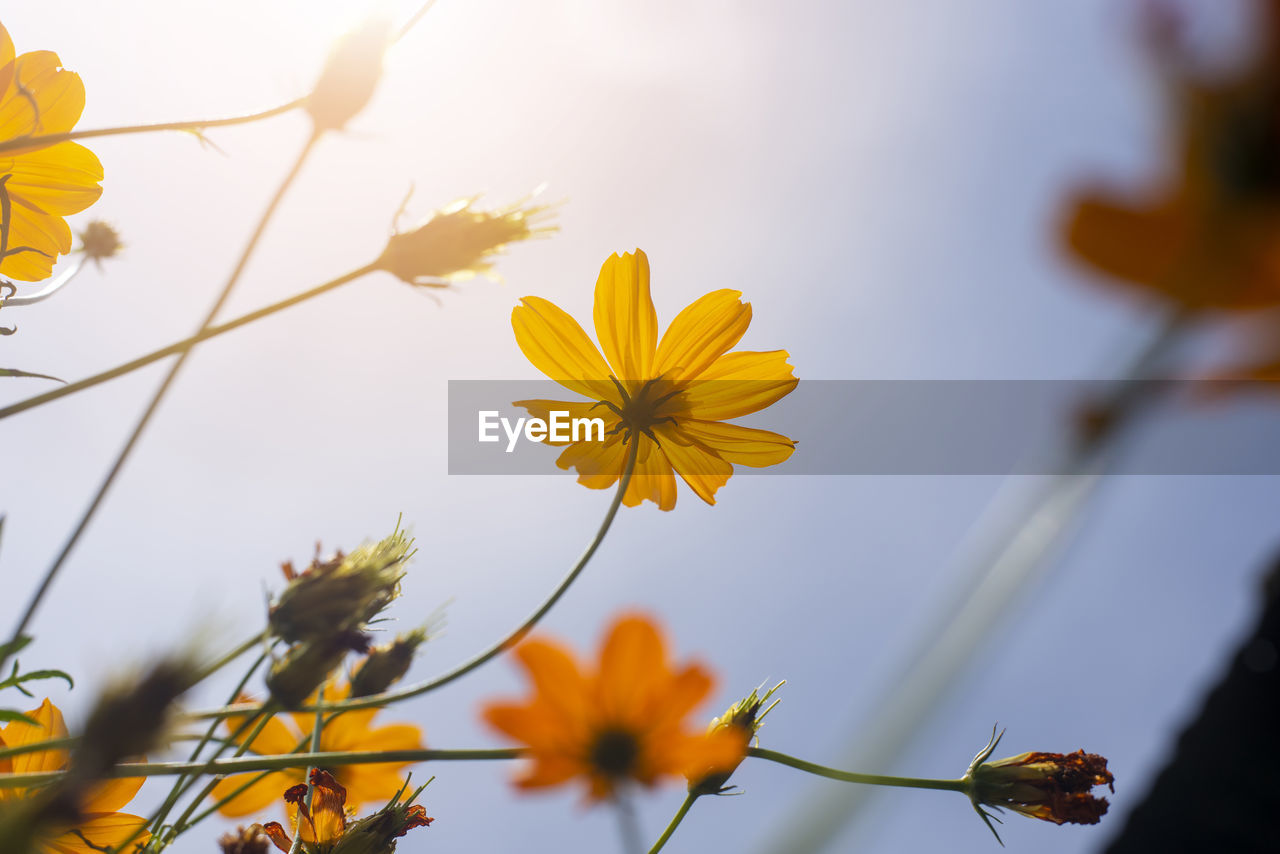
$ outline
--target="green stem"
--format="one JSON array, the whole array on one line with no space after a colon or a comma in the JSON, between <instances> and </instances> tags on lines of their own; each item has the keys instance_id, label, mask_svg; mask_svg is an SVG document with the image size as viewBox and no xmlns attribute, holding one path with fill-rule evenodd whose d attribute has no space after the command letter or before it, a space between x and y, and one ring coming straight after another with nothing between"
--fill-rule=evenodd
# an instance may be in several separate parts
<instances>
[{"instance_id":1,"label":"green stem","mask_svg":"<svg viewBox=\"0 0 1280 854\"><path fill-rule=\"evenodd\" d=\"M810 762L782 753L762 748L754 747L748 749L747 755L753 757L782 764L809 773L845 782L870 785L965 792L967 784L962 779L941 779L902 777L848 772Z\"/></svg>"},{"instance_id":2,"label":"green stem","mask_svg":"<svg viewBox=\"0 0 1280 854\"><path fill-rule=\"evenodd\" d=\"M71 553L90 523L148 424L192 351L190 346L181 351L152 397L89 504L53 562L46 571L11 635L15 642L23 634ZM296 178L321 135L317 130L310 134L296 157L292 166L268 203L230 275L197 331L197 335L208 330L232 293L256 247L286 192ZM8 656L0 656L0 670L7 661Z\"/></svg>"},{"instance_id":3,"label":"green stem","mask_svg":"<svg viewBox=\"0 0 1280 854\"><path fill-rule=\"evenodd\" d=\"M298 304L308 301L373 272L377 267L373 264L368 264L322 284L224 323L209 327L194 335L168 345L153 352L76 382L62 386L55 390L28 398L0 409L0 420L133 372L169 356L184 352L196 344L214 338Z\"/></svg>"},{"instance_id":4,"label":"green stem","mask_svg":"<svg viewBox=\"0 0 1280 854\"><path fill-rule=\"evenodd\" d=\"M496 748L492 749L410 749L379 751L346 751L312 752L274 756L260 756L232 759L221 759L204 762L172 762L124 764L115 766L103 777L110 779L208 773L222 775L269 770L279 770L312 766L329 768L361 764L405 763L431 761L513 760L523 757L527 751L520 748ZM0 774L0 789L39 787L61 779L65 771L15 774Z\"/></svg>"},{"instance_id":5,"label":"green stem","mask_svg":"<svg viewBox=\"0 0 1280 854\"><path fill-rule=\"evenodd\" d=\"M165 131L190 131L250 123L285 113L302 106L307 98L299 98L292 101L264 111L240 116L218 119L141 124L49 134L23 136L0 142L0 153L13 150L50 146L61 142L98 137Z\"/></svg>"},{"instance_id":6,"label":"green stem","mask_svg":"<svg viewBox=\"0 0 1280 854\"><path fill-rule=\"evenodd\" d=\"M42 752L52 750L59 750L74 747L79 741L78 737L67 736L38 742L0 748L0 760L33 752Z\"/></svg>"},{"instance_id":7,"label":"green stem","mask_svg":"<svg viewBox=\"0 0 1280 854\"><path fill-rule=\"evenodd\" d=\"M608 532L621 505L636 465L638 442L632 442L625 468L610 506L595 535L571 570L567 573L548 598L521 625L488 649L450 671L431 680L397 690L360 698L302 707L303 711L321 710L329 712L378 707L431 692L471 672L519 643L554 606L584 570ZM227 710L193 712L191 717L200 719L213 715L224 714ZM252 712L259 706L247 704L230 709L238 713Z\"/></svg>"},{"instance_id":8,"label":"green stem","mask_svg":"<svg viewBox=\"0 0 1280 854\"><path fill-rule=\"evenodd\" d=\"M699 795L690 792L684 800L679 809L662 834L650 849L649 854L658 854L679 826L689 811Z\"/></svg>"},{"instance_id":9,"label":"green stem","mask_svg":"<svg viewBox=\"0 0 1280 854\"><path fill-rule=\"evenodd\" d=\"M320 753L322 734L325 723L324 711L315 711L313 727L310 739L311 753ZM308 767L305 776L307 789L305 799L307 813L311 814L314 802L315 790L313 775L316 769L314 765ZM294 839L290 849L290 854L296 854L300 851L302 842L301 823L301 816L299 817ZM319 687L318 700L323 704L324 696L324 686Z\"/></svg>"}]
</instances>

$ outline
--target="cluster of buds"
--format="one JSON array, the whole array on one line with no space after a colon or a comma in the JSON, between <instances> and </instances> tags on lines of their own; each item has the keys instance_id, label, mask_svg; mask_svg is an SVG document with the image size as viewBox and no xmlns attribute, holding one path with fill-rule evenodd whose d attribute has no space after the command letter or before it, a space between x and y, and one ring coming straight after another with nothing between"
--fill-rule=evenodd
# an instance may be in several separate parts
<instances>
[{"instance_id":1,"label":"cluster of buds","mask_svg":"<svg viewBox=\"0 0 1280 854\"><path fill-rule=\"evenodd\" d=\"M284 792L285 801L295 810L298 848L304 854L390 854L395 851L396 841L412 829L429 826L434 820L426 815L425 808L413 802L425 787L421 787L402 801L399 792L385 807L366 817L352 821L346 814L346 789L327 771L315 768L310 775L310 786L301 783ZM292 852L296 842L277 821L242 831L238 837L223 838L223 854L258 854L257 848L234 848L235 845L259 844L258 840L265 836L281 851Z\"/></svg>"},{"instance_id":2,"label":"cluster of buds","mask_svg":"<svg viewBox=\"0 0 1280 854\"><path fill-rule=\"evenodd\" d=\"M774 694L785 684L785 680L776 684L761 696L762 685L727 709L725 713L713 719L707 732L728 731L738 733L742 739L744 751L756 740L758 730L762 727L764 717L780 702L780 698L770 701ZM688 779L688 791L694 796L725 794L734 787L726 785L736 768L731 768Z\"/></svg>"},{"instance_id":3,"label":"cluster of buds","mask_svg":"<svg viewBox=\"0 0 1280 854\"><path fill-rule=\"evenodd\" d=\"M363 653L369 650L368 625L398 596L400 583L405 573L405 565L413 553L413 540L398 530L377 543L360 547L347 556L340 552L327 559L315 558L305 571L298 573L290 562L282 566L289 584L269 610L268 625L273 634L292 645L282 658L274 664L266 680L273 697L286 708L297 708L341 663L348 651Z\"/></svg>"},{"instance_id":4,"label":"cluster of buds","mask_svg":"<svg viewBox=\"0 0 1280 854\"><path fill-rule=\"evenodd\" d=\"M482 273L493 277L491 256L501 253L508 244L552 233L556 226L538 225L551 214L548 206L529 206L522 202L497 210L481 211L472 208L476 198L459 200L439 211L414 229L394 234L375 264L376 268L393 274L408 284L430 287L446 287L450 282L463 280Z\"/></svg>"},{"instance_id":5,"label":"cluster of buds","mask_svg":"<svg viewBox=\"0 0 1280 854\"><path fill-rule=\"evenodd\" d=\"M999 836L991 822L995 817L984 808L1009 809L1024 815L1055 823L1097 824L1109 807L1107 800L1090 794L1095 786L1106 785L1114 792L1114 778L1104 757L1079 751L1069 754L1038 752L1029 752L996 761L987 761L1003 736L994 734L988 745L973 759L963 779L972 805L999 841Z\"/></svg>"}]
</instances>

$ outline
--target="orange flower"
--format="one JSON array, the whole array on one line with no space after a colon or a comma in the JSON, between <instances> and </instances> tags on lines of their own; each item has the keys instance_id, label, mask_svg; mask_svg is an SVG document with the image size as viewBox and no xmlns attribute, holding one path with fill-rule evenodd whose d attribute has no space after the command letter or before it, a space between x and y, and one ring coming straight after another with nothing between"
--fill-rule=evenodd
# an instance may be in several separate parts
<instances>
[{"instance_id":1,"label":"orange flower","mask_svg":"<svg viewBox=\"0 0 1280 854\"><path fill-rule=\"evenodd\" d=\"M1180 171L1171 185L1135 197L1099 189L1085 192L1071 205L1065 239L1076 256L1096 269L1145 294L1191 310L1249 310L1280 304L1280 27L1280 3L1265 1L1272 25L1253 64L1234 78L1211 81L1183 70L1177 84L1180 107L1179 129ZM1180 49L1164 30L1163 53L1174 54Z\"/></svg>"},{"instance_id":2,"label":"orange flower","mask_svg":"<svg viewBox=\"0 0 1280 854\"><path fill-rule=\"evenodd\" d=\"M324 752L416 749L422 747L421 729L409 724L394 724L373 728L371 723L378 710L371 708L344 712L326 723L321 733L320 750ZM364 803L388 801L404 786L402 771L411 764L402 762L344 766L333 770L333 775L343 787L350 807L358 810ZM219 809L228 817L243 816L260 811L278 800L281 792L296 784L306 783L305 768L295 768L270 773ZM293 752L301 740L313 731L315 713L298 713L273 717L250 745L251 751L259 755L281 755ZM257 774L232 775L219 783L211 793L216 801L229 796ZM349 687L328 688L324 695L327 702L348 698ZM228 724L232 731L239 727L244 718L230 718Z\"/></svg>"},{"instance_id":3,"label":"orange flower","mask_svg":"<svg viewBox=\"0 0 1280 854\"><path fill-rule=\"evenodd\" d=\"M148 821L144 818L118 811L132 800L143 784L144 778L107 780L94 788L80 807L83 817L74 827L48 829L36 842L39 854L91 854L121 845L132 838L144 845L150 837L144 832L134 838L134 833ZM39 708L26 713L37 725L15 720L0 730L0 748L23 746L67 737L67 730L61 711L46 698ZM24 774L66 770L70 756L64 749L50 749L21 754L0 760L0 773ZM0 802L26 799L35 795L35 790L0 788Z\"/></svg>"},{"instance_id":4,"label":"orange flower","mask_svg":"<svg viewBox=\"0 0 1280 854\"><path fill-rule=\"evenodd\" d=\"M299 841L300 850L306 854L372 854L376 852L392 852L395 848L395 839L405 836L409 830L430 825L435 820L427 816L424 806L411 803L421 789L402 802L398 794L381 810L363 819L349 822L346 808L347 790L325 769L316 769L311 772L312 801L309 808L307 804L308 785L300 784L292 787L284 793ZM292 852L294 842L278 822L269 822L261 828L280 851Z\"/></svg>"},{"instance_id":5,"label":"orange flower","mask_svg":"<svg viewBox=\"0 0 1280 854\"><path fill-rule=\"evenodd\" d=\"M597 672L586 672L567 649L546 640L527 640L514 651L534 687L533 695L521 703L491 703L482 710L486 721L502 733L527 745L532 763L516 782L521 788L539 788L559 785L580 777L593 801L609 798L622 783L633 780L650 787L662 778L731 769L744 757L744 739L721 728L708 733L688 725L685 720L712 690L712 677L698 664L675 668L668 664L664 643L655 624L646 617L633 615L616 619L603 643Z\"/></svg>"},{"instance_id":6,"label":"orange flower","mask_svg":"<svg viewBox=\"0 0 1280 854\"><path fill-rule=\"evenodd\" d=\"M67 141L58 144L0 150L0 271L1 275L26 282L47 278L58 255L70 252L73 236L63 217L82 211L101 196L102 165L94 154L79 144ZM61 61L54 52L38 51L17 55L7 31L0 24L0 142L8 142L30 136L69 132L83 111L85 95L79 76L61 68Z\"/></svg>"},{"instance_id":7,"label":"orange flower","mask_svg":"<svg viewBox=\"0 0 1280 854\"><path fill-rule=\"evenodd\" d=\"M571 391L588 396L590 401L527 400L514 402L545 421L550 412L568 412L571 418L603 418L605 440L548 444L567 444L556 465L578 470L580 483L590 488L606 489L620 479L633 441L639 443L635 472L623 500L630 507L649 499L666 511L676 506L675 471L702 500L714 505L716 491L728 481L736 465L767 467L787 460L796 443L781 434L726 422L768 407L791 392L797 384L786 351L731 351L746 331L751 319L751 305L742 303L740 291L723 289L704 295L678 314L659 341L656 313L650 296L649 265L645 252L611 256L603 263L595 289L594 320L600 351L573 318L549 301L528 295L511 315L518 346L536 368Z\"/></svg>"}]
</instances>

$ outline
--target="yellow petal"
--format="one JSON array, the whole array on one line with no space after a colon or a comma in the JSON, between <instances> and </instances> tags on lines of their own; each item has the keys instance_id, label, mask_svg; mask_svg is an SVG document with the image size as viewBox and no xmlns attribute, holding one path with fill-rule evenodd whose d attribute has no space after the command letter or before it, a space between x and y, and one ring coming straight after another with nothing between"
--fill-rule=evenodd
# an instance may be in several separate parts
<instances>
[{"instance_id":1,"label":"yellow petal","mask_svg":"<svg viewBox=\"0 0 1280 854\"><path fill-rule=\"evenodd\" d=\"M219 808L220 813L229 817L239 817L259 812L282 802L284 792L292 786L305 781L303 770L290 770L272 772L250 786L241 794ZM215 802L229 796L239 788L254 778L255 772L231 776L218 782L210 794Z\"/></svg>"},{"instance_id":2,"label":"yellow petal","mask_svg":"<svg viewBox=\"0 0 1280 854\"><path fill-rule=\"evenodd\" d=\"M148 820L138 816L115 812L102 814L90 814L79 825L50 841L42 843L45 848L60 852L74 852L78 854L96 854L122 845L131 838L141 846L149 840L149 834L144 831L135 838L134 833L138 828L146 825Z\"/></svg>"},{"instance_id":3,"label":"yellow petal","mask_svg":"<svg viewBox=\"0 0 1280 854\"><path fill-rule=\"evenodd\" d=\"M9 157L0 154L0 173L8 172L11 176L5 185L12 204L48 214L64 216L80 212L97 200L103 191L99 185L104 176L100 161L90 150L74 142L64 142Z\"/></svg>"},{"instance_id":4,"label":"yellow petal","mask_svg":"<svg viewBox=\"0 0 1280 854\"><path fill-rule=\"evenodd\" d=\"M612 367L614 376L623 381L643 381L650 378L657 339L657 318L650 294L649 264L645 253L637 249L635 253L610 256L603 264L596 284L594 300L594 321L597 338L605 356Z\"/></svg>"},{"instance_id":5,"label":"yellow petal","mask_svg":"<svg viewBox=\"0 0 1280 854\"><path fill-rule=\"evenodd\" d=\"M727 462L754 467L764 467L778 464L789 458L795 449L794 441L781 434L765 430L720 422L707 422L695 420L684 420L680 425L683 432Z\"/></svg>"},{"instance_id":6,"label":"yellow petal","mask_svg":"<svg viewBox=\"0 0 1280 854\"><path fill-rule=\"evenodd\" d=\"M674 469L702 500L713 505L715 492L726 483L732 474L732 465L718 456L708 448L699 444L693 437L683 433L676 425L665 423L655 426L654 431L658 437L660 445Z\"/></svg>"},{"instance_id":7,"label":"yellow petal","mask_svg":"<svg viewBox=\"0 0 1280 854\"><path fill-rule=\"evenodd\" d=\"M589 419L600 418L605 422L604 429L606 434L618 420L616 415L610 410L596 401L563 401L540 399L514 401L511 405L525 408L531 417L542 419L550 424L551 412L568 413L568 419ZM570 441L552 441L549 433L541 442L556 447L570 444ZM585 444L600 444L598 441ZM569 468L568 464L560 468Z\"/></svg>"},{"instance_id":8,"label":"yellow petal","mask_svg":"<svg viewBox=\"0 0 1280 854\"><path fill-rule=\"evenodd\" d=\"M788 353L785 349L765 352L741 351L726 353L716 360L695 379L686 384L682 398L690 417L707 421L720 421L743 416L766 408L791 392L799 382L793 375Z\"/></svg>"},{"instance_id":9,"label":"yellow petal","mask_svg":"<svg viewBox=\"0 0 1280 854\"><path fill-rule=\"evenodd\" d=\"M61 63L57 55L49 51L34 51L16 57L13 76L0 102L0 139L12 139L28 135L44 135L70 131L83 111L85 96L83 84L76 73L60 69Z\"/></svg>"},{"instance_id":10,"label":"yellow petal","mask_svg":"<svg viewBox=\"0 0 1280 854\"><path fill-rule=\"evenodd\" d=\"M668 511L675 507L677 496L676 484L671 463L661 447L657 447L646 437L640 437L641 449L634 472L622 502L627 506L636 506L647 500L654 502L661 510Z\"/></svg>"},{"instance_id":11,"label":"yellow petal","mask_svg":"<svg viewBox=\"0 0 1280 854\"><path fill-rule=\"evenodd\" d=\"M627 451L620 433L607 434L604 442L593 441L572 443L566 447L557 460L557 466L562 469L575 469L579 474L578 482L588 488L599 489L608 488L618 481L626 465Z\"/></svg>"},{"instance_id":12,"label":"yellow petal","mask_svg":"<svg viewBox=\"0 0 1280 854\"><path fill-rule=\"evenodd\" d=\"M10 36L6 28L0 23L0 67L5 66L14 60L16 55L14 45ZM0 93L4 90L0 89Z\"/></svg>"},{"instance_id":13,"label":"yellow petal","mask_svg":"<svg viewBox=\"0 0 1280 854\"><path fill-rule=\"evenodd\" d=\"M531 296L522 299L523 304L512 309L512 323L519 347L532 364L550 378L571 390L596 400L611 399L618 394L610 379L609 367L581 327L572 317L549 301Z\"/></svg>"},{"instance_id":14,"label":"yellow petal","mask_svg":"<svg viewBox=\"0 0 1280 854\"><path fill-rule=\"evenodd\" d=\"M34 726L21 721L11 721L3 730L3 741L10 747L20 747L65 737L67 732L62 713L46 698L37 709L25 712L26 716L38 722ZM20 754L11 758L13 773L17 774L59 771L67 767L69 755L65 749L51 749Z\"/></svg>"},{"instance_id":15,"label":"yellow petal","mask_svg":"<svg viewBox=\"0 0 1280 854\"><path fill-rule=\"evenodd\" d=\"M132 778L121 778L103 781L91 790L81 807L85 813L114 813L126 805L134 798L145 782L145 777L134 777Z\"/></svg>"},{"instance_id":16,"label":"yellow petal","mask_svg":"<svg viewBox=\"0 0 1280 854\"><path fill-rule=\"evenodd\" d=\"M695 378L739 341L749 325L751 317L751 306L740 301L741 291L722 289L703 296L680 312L672 322L658 346L654 368L656 372L670 380L682 380Z\"/></svg>"}]
</instances>

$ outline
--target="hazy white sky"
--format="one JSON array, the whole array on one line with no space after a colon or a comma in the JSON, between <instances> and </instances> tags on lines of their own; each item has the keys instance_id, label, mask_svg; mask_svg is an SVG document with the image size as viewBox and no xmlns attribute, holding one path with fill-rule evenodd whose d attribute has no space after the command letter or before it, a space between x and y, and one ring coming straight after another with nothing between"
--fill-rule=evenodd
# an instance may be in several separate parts
<instances>
[{"instance_id":1,"label":"hazy white sky","mask_svg":"<svg viewBox=\"0 0 1280 854\"><path fill-rule=\"evenodd\" d=\"M342 137L325 140L284 204L227 311L236 314L363 264L381 249L394 211L411 184L415 215L467 195L504 205L546 181L562 231L552 239L515 247L499 266L506 284L476 280L435 301L383 275L199 348L40 614L29 665L70 669L80 687L53 695L75 719L107 676L194 634L237 640L257 629L281 560L386 534L402 512L422 548L396 612L407 627L447 604L448 634L427 647L413 676L444 671L514 626L548 591L594 530L609 498L562 477L446 477L444 435L447 380L535 378L513 342L508 316L519 295L538 294L585 318L598 266L609 253L641 247L649 254L660 321L712 288L739 287L755 309L745 348L788 348L801 379L1099 377L1145 332L1149 320L1062 258L1054 235L1064 195L1082 180L1106 176L1134 185L1161 169L1159 87L1134 48L1131 7L1104 0L622 3L443 0L394 52L376 100ZM764 732L764 745L823 762L872 709L950 580L955 553L1001 483L997 477L737 477L711 509L684 492L675 511L625 510L588 573L546 620L546 629L587 646L617 609L639 605L661 616L679 652L704 658L722 676L709 716L768 678L790 681ZM1080 852L1098 849L1137 799L1249 614L1256 576L1275 545L1276 478L1149 477L1110 480L1054 579L1031 594L897 771L956 777L999 719L1008 751L1085 749L1110 756L1118 784L1112 812L1097 829L1010 820L1003 834L1010 851ZM129 247L104 273L88 270L54 301L4 314L20 333L0 341L0 364L77 379L191 332L308 128L300 115L208 134L216 149L180 134L104 139L91 145L106 167L105 195L89 213L115 223ZM194 2L47 0L2 11L18 50L55 49L89 91L82 127L234 114L271 106L306 92L334 34L358 15L351 3L294 0ZM158 367L4 422L0 625L7 626L74 521L161 375ZM401 850L614 851L613 816L580 810L569 795L516 799L501 765L439 765L424 801L438 822ZM748 762L735 778L745 797L700 801L668 851L746 851L775 832L818 782L781 767ZM832 850L991 852L997 847L962 797L896 790ZM523 690L510 665L499 661L451 688L383 714L420 723L431 747L497 745L475 716L482 699ZM671 788L643 799L640 819L655 838L681 800ZM44 387L26 379L0 387L0 401L16 400ZM176 850L208 850L215 822ZM230 674L196 699L207 705L231 685Z\"/></svg>"}]
</instances>

